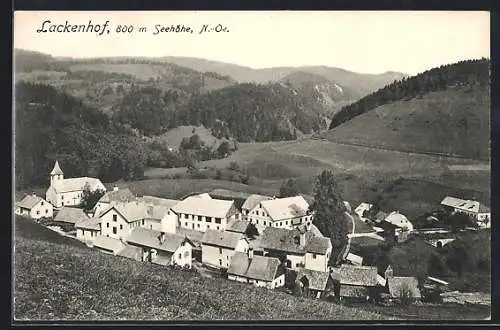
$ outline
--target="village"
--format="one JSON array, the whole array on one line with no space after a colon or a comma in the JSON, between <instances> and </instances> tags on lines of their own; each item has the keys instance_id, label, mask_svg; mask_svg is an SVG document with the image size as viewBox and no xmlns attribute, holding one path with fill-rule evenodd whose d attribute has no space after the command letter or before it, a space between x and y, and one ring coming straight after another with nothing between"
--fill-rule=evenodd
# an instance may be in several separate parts
<instances>
[{"instance_id":1,"label":"village","mask_svg":"<svg viewBox=\"0 0 500 330\"><path fill-rule=\"evenodd\" d=\"M99 179L87 177L64 178L64 173L57 160L50 174L50 185L44 198L34 194L28 195L15 204L15 214L30 218L42 224L48 219L49 227L66 236L73 237L104 253L165 266L195 270L208 277L223 276L228 280L293 293L299 291L301 295L316 299L356 299L364 301L378 300L416 302L424 299L423 291L446 295L448 282L430 275L423 280L413 276L402 276L390 265L381 272L376 266L364 264L364 256L353 251L351 247L359 241L382 242L390 237L401 243L416 235L423 237L428 244L438 249L455 240L453 233L443 228L417 229L409 219L397 210L389 212L370 212L374 205L364 202L353 209L348 201L344 201L346 219L350 220L347 245L340 249L332 245L331 238L323 236L314 223L314 214L310 210L311 201L300 195L282 198L247 193L236 199L220 193L193 193L179 200L148 196L136 196L130 189L114 187L110 192ZM475 226L462 229L475 231L490 227L490 209L475 200L464 200L448 195L442 201L436 201L444 212L451 214L466 214L476 222ZM85 190L106 192L88 213L80 207ZM429 221L440 222L437 216L429 214ZM332 255L338 261L331 266Z\"/></svg>"}]
</instances>

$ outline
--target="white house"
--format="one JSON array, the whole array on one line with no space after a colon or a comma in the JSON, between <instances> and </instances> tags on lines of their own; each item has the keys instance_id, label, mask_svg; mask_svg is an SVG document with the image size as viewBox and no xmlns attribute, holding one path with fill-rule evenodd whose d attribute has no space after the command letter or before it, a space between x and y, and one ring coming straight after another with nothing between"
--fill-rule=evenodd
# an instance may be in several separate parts
<instances>
[{"instance_id":1,"label":"white house","mask_svg":"<svg viewBox=\"0 0 500 330\"><path fill-rule=\"evenodd\" d=\"M454 213L456 212L463 213L467 214L477 221L481 227L491 227L491 212L489 208L483 204L478 201L472 200L465 200L453 197L447 196L442 200L441 205Z\"/></svg>"},{"instance_id":2,"label":"white house","mask_svg":"<svg viewBox=\"0 0 500 330\"><path fill-rule=\"evenodd\" d=\"M243 234L234 232L222 231L211 229L207 229L204 234L201 241L202 261L203 264L216 268L228 268L231 262L231 259L235 252L242 252L246 253L248 251L249 245L248 241Z\"/></svg>"},{"instance_id":3,"label":"white house","mask_svg":"<svg viewBox=\"0 0 500 330\"><path fill-rule=\"evenodd\" d=\"M247 219L252 223L258 226L270 227L288 229L292 229L304 224L309 228L312 224L312 215L308 213L309 205L305 199L301 196L293 196L295 197L277 198L261 201L251 210L247 216Z\"/></svg>"},{"instance_id":4,"label":"white house","mask_svg":"<svg viewBox=\"0 0 500 330\"><path fill-rule=\"evenodd\" d=\"M93 212L95 217L99 217L100 213L109 207L111 203L116 202L120 202L124 203L132 201L138 198L131 192L129 188L118 189L118 187L114 187L114 189L105 193L99 200L94 207Z\"/></svg>"},{"instance_id":5,"label":"white house","mask_svg":"<svg viewBox=\"0 0 500 330\"><path fill-rule=\"evenodd\" d=\"M89 219L78 222L75 224L76 232L76 238L88 244L93 243L98 236L100 236L100 218L89 218Z\"/></svg>"},{"instance_id":6,"label":"white house","mask_svg":"<svg viewBox=\"0 0 500 330\"><path fill-rule=\"evenodd\" d=\"M185 236L174 234L170 234L154 230L139 227L134 229L130 235L125 239L128 244L142 248L143 253L142 260L164 265L175 265L192 267L192 251L195 245L192 241Z\"/></svg>"},{"instance_id":7,"label":"white house","mask_svg":"<svg viewBox=\"0 0 500 330\"><path fill-rule=\"evenodd\" d=\"M106 210L102 211L98 218L101 220L101 235L116 238L125 238L131 233L134 228L141 227L148 228L154 230L161 230L161 221L168 209L166 206L160 205L155 205L137 200L132 202L122 203L112 203Z\"/></svg>"},{"instance_id":8,"label":"white house","mask_svg":"<svg viewBox=\"0 0 500 330\"><path fill-rule=\"evenodd\" d=\"M191 196L179 202L172 207L168 216L164 218L162 226L165 231L170 231L174 227L173 223L175 223L175 227L179 227L204 232L209 229L221 230L225 230L229 222L236 220L238 212L234 202L226 200L213 199L207 194L202 195Z\"/></svg>"},{"instance_id":9,"label":"white house","mask_svg":"<svg viewBox=\"0 0 500 330\"><path fill-rule=\"evenodd\" d=\"M99 179L86 177L64 179L64 175L57 160L50 174L50 185L46 192L46 200L51 203L54 207L58 208L64 206L75 206L80 205L84 190L87 186L90 191L101 190L106 191L105 187Z\"/></svg>"},{"instance_id":10,"label":"white house","mask_svg":"<svg viewBox=\"0 0 500 330\"><path fill-rule=\"evenodd\" d=\"M383 220L387 222L388 222L402 229L404 229L410 232L414 230L414 226L413 225L404 215L399 213L399 211L393 211Z\"/></svg>"},{"instance_id":11,"label":"white house","mask_svg":"<svg viewBox=\"0 0 500 330\"><path fill-rule=\"evenodd\" d=\"M231 262L227 272L229 281L230 280L246 283L250 283L256 286L265 287L271 289L285 286L285 273L280 267L281 261L277 258L254 255L252 249L249 249L247 253L241 252L235 252L231 260Z\"/></svg>"},{"instance_id":12,"label":"white house","mask_svg":"<svg viewBox=\"0 0 500 330\"><path fill-rule=\"evenodd\" d=\"M242 220L248 220L248 216L252 209L254 209L259 203L263 201L272 199L272 197L263 195L256 194L252 194L246 199L241 208L242 210Z\"/></svg>"},{"instance_id":13,"label":"white house","mask_svg":"<svg viewBox=\"0 0 500 330\"><path fill-rule=\"evenodd\" d=\"M35 219L39 219L43 217L52 218L53 216L53 206L48 202L42 198L33 193L32 195L28 195L24 197L21 201L15 204L15 214L26 216Z\"/></svg>"},{"instance_id":14,"label":"white house","mask_svg":"<svg viewBox=\"0 0 500 330\"><path fill-rule=\"evenodd\" d=\"M373 206L374 205L364 202L363 202L357 207L356 208L354 212L359 216L359 217L362 221L366 222L367 218L364 217L364 213L371 210Z\"/></svg>"},{"instance_id":15,"label":"white house","mask_svg":"<svg viewBox=\"0 0 500 330\"><path fill-rule=\"evenodd\" d=\"M286 256L286 265L288 268L295 269L303 268L325 272L328 268L328 264L332 251L331 239L314 235L311 231L307 231L303 228L292 230L271 227L267 227L263 232L260 238L259 246L265 256Z\"/></svg>"}]
</instances>

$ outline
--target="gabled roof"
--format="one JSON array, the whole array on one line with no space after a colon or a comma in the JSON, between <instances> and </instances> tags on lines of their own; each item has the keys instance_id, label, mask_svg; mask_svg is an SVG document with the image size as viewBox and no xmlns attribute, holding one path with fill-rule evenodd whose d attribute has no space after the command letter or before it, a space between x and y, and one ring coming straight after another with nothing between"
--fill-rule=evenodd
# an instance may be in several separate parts
<instances>
[{"instance_id":1,"label":"gabled roof","mask_svg":"<svg viewBox=\"0 0 500 330\"><path fill-rule=\"evenodd\" d=\"M278 273L278 270L281 263L278 258L254 255L251 260L246 253L236 252L231 259L231 263L228 269L228 274L239 276L262 281L271 281L275 279Z\"/></svg>"},{"instance_id":2,"label":"gabled roof","mask_svg":"<svg viewBox=\"0 0 500 330\"><path fill-rule=\"evenodd\" d=\"M418 285L418 279L415 277L389 277L387 280L390 295L395 298L399 298L402 293L411 293L411 298L421 298L421 294Z\"/></svg>"},{"instance_id":3,"label":"gabled roof","mask_svg":"<svg viewBox=\"0 0 500 330\"><path fill-rule=\"evenodd\" d=\"M466 200L448 196L441 201L441 205L443 205L451 207L470 212L475 212L475 213L479 212L480 203L478 201L470 200Z\"/></svg>"},{"instance_id":4,"label":"gabled roof","mask_svg":"<svg viewBox=\"0 0 500 330\"><path fill-rule=\"evenodd\" d=\"M142 260L142 248L136 246L128 245L116 254L120 256L139 261Z\"/></svg>"},{"instance_id":5,"label":"gabled roof","mask_svg":"<svg viewBox=\"0 0 500 330\"><path fill-rule=\"evenodd\" d=\"M92 230L100 230L100 224L101 220L98 218L89 218L91 219L79 221L75 224L75 228L78 228Z\"/></svg>"},{"instance_id":6,"label":"gabled roof","mask_svg":"<svg viewBox=\"0 0 500 330\"><path fill-rule=\"evenodd\" d=\"M181 201L179 200L169 199L152 196L145 195L137 199L140 201L144 201L145 203L149 203L154 205L161 206L168 208L172 208L175 205Z\"/></svg>"},{"instance_id":7,"label":"gabled roof","mask_svg":"<svg viewBox=\"0 0 500 330\"><path fill-rule=\"evenodd\" d=\"M118 239L100 235L101 236L97 236L93 243L93 247L98 248L104 249L109 251L113 251L113 253L117 253L123 249L126 245L125 243Z\"/></svg>"},{"instance_id":8,"label":"gabled roof","mask_svg":"<svg viewBox=\"0 0 500 330\"><path fill-rule=\"evenodd\" d=\"M209 198L195 196L191 196L176 204L172 209L175 213L191 214L200 216L204 216L218 218L223 218L227 217L230 211L234 204L234 201L221 200Z\"/></svg>"},{"instance_id":9,"label":"gabled roof","mask_svg":"<svg viewBox=\"0 0 500 330\"><path fill-rule=\"evenodd\" d=\"M100 189L105 190L104 186L100 180L96 178L84 177L77 178L71 178L60 180L55 181L52 187L59 193L77 191L83 191L86 184L88 184L90 189L93 190Z\"/></svg>"},{"instance_id":10,"label":"gabled roof","mask_svg":"<svg viewBox=\"0 0 500 330\"><path fill-rule=\"evenodd\" d=\"M404 228L413 229L413 225L407 218L407 217L402 214L398 212L391 212L385 219L385 221L397 226L401 228Z\"/></svg>"},{"instance_id":11,"label":"gabled roof","mask_svg":"<svg viewBox=\"0 0 500 330\"><path fill-rule=\"evenodd\" d=\"M40 197L35 195L26 195L22 200L17 203L16 202L16 206L28 209L30 210L35 206L41 201L44 199Z\"/></svg>"},{"instance_id":12,"label":"gabled roof","mask_svg":"<svg viewBox=\"0 0 500 330\"><path fill-rule=\"evenodd\" d=\"M345 285L368 286L376 286L378 283L377 275L378 275L376 267L368 266L358 266L342 264L340 268L340 283Z\"/></svg>"},{"instance_id":13,"label":"gabled roof","mask_svg":"<svg viewBox=\"0 0 500 330\"><path fill-rule=\"evenodd\" d=\"M89 220L89 218L86 213L82 209L74 207L62 207L57 214L54 219L54 221L62 222L71 223L75 224L79 222Z\"/></svg>"},{"instance_id":14,"label":"gabled roof","mask_svg":"<svg viewBox=\"0 0 500 330\"><path fill-rule=\"evenodd\" d=\"M272 197L263 195L255 194L253 194L249 196L248 197L245 201L242 206L242 209L250 210L252 209L261 202L263 201L272 199Z\"/></svg>"},{"instance_id":15,"label":"gabled roof","mask_svg":"<svg viewBox=\"0 0 500 330\"><path fill-rule=\"evenodd\" d=\"M179 227L177 227L176 230L176 234L188 237L190 240L198 246L200 245L204 234L203 232L191 229Z\"/></svg>"},{"instance_id":16,"label":"gabled roof","mask_svg":"<svg viewBox=\"0 0 500 330\"><path fill-rule=\"evenodd\" d=\"M355 213L359 215L360 216L362 216L364 211L369 211L373 206L372 204L364 202L360 203L355 209Z\"/></svg>"},{"instance_id":17,"label":"gabled roof","mask_svg":"<svg viewBox=\"0 0 500 330\"><path fill-rule=\"evenodd\" d=\"M293 196L295 197L280 198L265 200L260 203L267 212L272 220L276 221L298 217L306 215L308 211L309 205L305 199L301 196Z\"/></svg>"},{"instance_id":18,"label":"gabled roof","mask_svg":"<svg viewBox=\"0 0 500 330\"><path fill-rule=\"evenodd\" d=\"M142 201L136 200L131 202L121 203L122 202L115 203L111 203L109 207L104 210L100 213L99 217L103 216L112 209L114 209L124 217L127 222L132 222L137 221L143 219L150 219L161 220L165 214L168 210L168 208L162 205L155 205Z\"/></svg>"},{"instance_id":19,"label":"gabled roof","mask_svg":"<svg viewBox=\"0 0 500 330\"><path fill-rule=\"evenodd\" d=\"M303 254L307 252L321 254L326 254L327 250L332 246L329 238L315 236L311 231L305 232L305 246L300 246L300 234L298 230L293 230L271 227L266 227L261 235L260 244L260 248L286 252L291 253Z\"/></svg>"},{"instance_id":20,"label":"gabled roof","mask_svg":"<svg viewBox=\"0 0 500 330\"><path fill-rule=\"evenodd\" d=\"M212 229L207 229L202 238L202 244L205 244L232 249L234 249L239 241L244 238L243 234L225 231L214 230Z\"/></svg>"},{"instance_id":21,"label":"gabled roof","mask_svg":"<svg viewBox=\"0 0 500 330\"><path fill-rule=\"evenodd\" d=\"M57 160L56 161L53 169L50 173L50 175L63 175L63 171L61 169Z\"/></svg>"},{"instance_id":22,"label":"gabled roof","mask_svg":"<svg viewBox=\"0 0 500 330\"><path fill-rule=\"evenodd\" d=\"M164 233L165 240L161 244L160 240L161 232L154 230L141 227L136 227L126 239L127 242L131 244L144 246L163 251L173 253L177 250L182 243L186 241L193 246L195 245L186 237L181 235L175 234Z\"/></svg>"},{"instance_id":23,"label":"gabled roof","mask_svg":"<svg viewBox=\"0 0 500 330\"><path fill-rule=\"evenodd\" d=\"M239 233L245 233L250 223L249 221L243 220L234 220L228 224L228 228L226 228L226 231L234 232Z\"/></svg>"},{"instance_id":24,"label":"gabled roof","mask_svg":"<svg viewBox=\"0 0 500 330\"><path fill-rule=\"evenodd\" d=\"M98 202L102 203L121 202L129 202L135 199L136 199L136 195L132 193L129 188L124 188L122 189L109 191L104 194L100 199Z\"/></svg>"},{"instance_id":25,"label":"gabled roof","mask_svg":"<svg viewBox=\"0 0 500 330\"><path fill-rule=\"evenodd\" d=\"M305 275L309 283L309 288L315 290L321 291L325 291L327 286L328 280L330 276L330 272L324 272L318 271L302 268L297 271L297 279L300 280Z\"/></svg>"}]
</instances>

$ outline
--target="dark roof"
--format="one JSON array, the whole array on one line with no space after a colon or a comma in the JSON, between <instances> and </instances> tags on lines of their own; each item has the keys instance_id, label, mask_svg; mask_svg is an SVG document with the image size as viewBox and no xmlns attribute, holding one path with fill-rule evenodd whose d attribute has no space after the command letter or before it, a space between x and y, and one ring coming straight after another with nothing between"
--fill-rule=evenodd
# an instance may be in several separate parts
<instances>
[{"instance_id":1,"label":"dark roof","mask_svg":"<svg viewBox=\"0 0 500 330\"><path fill-rule=\"evenodd\" d=\"M309 283L309 288L314 290L325 291L326 289L328 280L330 276L330 272L324 272L306 269L302 268L297 271L297 279L299 280L304 276L308 279Z\"/></svg>"},{"instance_id":2,"label":"dark roof","mask_svg":"<svg viewBox=\"0 0 500 330\"><path fill-rule=\"evenodd\" d=\"M357 237L351 237L350 242L351 246L366 247L370 247L377 246L384 242L385 241L381 240L371 237L367 236L361 236Z\"/></svg>"},{"instance_id":3,"label":"dark roof","mask_svg":"<svg viewBox=\"0 0 500 330\"><path fill-rule=\"evenodd\" d=\"M202 240L202 244L207 244L227 248L234 249L239 241L245 237L240 233L207 229L203 236Z\"/></svg>"},{"instance_id":4,"label":"dark roof","mask_svg":"<svg viewBox=\"0 0 500 330\"><path fill-rule=\"evenodd\" d=\"M136 227L138 228L134 228L130 235L126 239L126 241L131 244L144 246L171 253L175 252L180 245L186 240L192 244L187 237L181 235L175 234L164 233L165 240L161 244L160 240L161 232L154 230L141 227Z\"/></svg>"},{"instance_id":5,"label":"dark roof","mask_svg":"<svg viewBox=\"0 0 500 330\"><path fill-rule=\"evenodd\" d=\"M298 230L292 230L270 227L266 227L261 236L260 245L261 248L266 249L281 251L292 253L303 254L307 252L321 254L325 254L331 246L330 239L328 238L315 236L312 232L309 231L305 233L306 237L306 241L304 246L300 246L300 234Z\"/></svg>"},{"instance_id":6,"label":"dark roof","mask_svg":"<svg viewBox=\"0 0 500 330\"><path fill-rule=\"evenodd\" d=\"M103 203L120 202L129 202L135 199L136 197L130 190L129 188L124 188L122 189L114 190L106 192L100 199L99 202Z\"/></svg>"},{"instance_id":7,"label":"dark roof","mask_svg":"<svg viewBox=\"0 0 500 330\"><path fill-rule=\"evenodd\" d=\"M201 243L204 234L203 232L191 229L179 227L177 227L176 230L176 234L185 236L189 238L192 242L199 246Z\"/></svg>"},{"instance_id":8,"label":"dark roof","mask_svg":"<svg viewBox=\"0 0 500 330\"><path fill-rule=\"evenodd\" d=\"M420 298L421 294L418 285L418 279L415 277L389 277L388 282L389 292L391 296L395 298L399 298L404 291L402 291L408 289L411 294L411 298Z\"/></svg>"},{"instance_id":9,"label":"dark roof","mask_svg":"<svg viewBox=\"0 0 500 330\"><path fill-rule=\"evenodd\" d=\"M278 258L254 255L251 260L246 253L236 252L231 259L231 263L228 270L228 274L235 275L252 279L266 281L271 281L277 277L279 266L281 263Z\"/></svg>"},{"instance_id":10,"label":"dark roof","mask_svg":"<svg viewBox=\"0 0 500 330\"><path fill-rule=\"evenodd\" d=\"M378 282L377 277L378 273L376 267L368 266L358 266L342 264L340 268L340 282L341 284L361 286L376 286Z\"/></svg>"},{"instance_id":11,"label":"dark roof","mask_svg":"<svg viewBox=\"0 0 500 330\"><path fill-rule=\"evenodd\" d=\"M89 218L86 213L82 209L73 207L62 207L57 214L54 219L54 221L61 222L71 223L75 224L82 221L89 220Z\"/></svg>"},{"instance_id":12,"label":"dark roof","mask_svg":"<svg viewBox=\"0 0 500 330\"><path fill-rule=\"evenodd\" d=\"M78 222L75 224L75 228L79 228L93 230L100 230L100 225L101 219L96 217L95 218L91 218L87 220L83 220Z\"/></svg>"},{"instance_id":13,"label":"dark roof","mask_svg":"<svg viewBox=\"0 0 500 330\"><path fill-rule=\"evenodd\" d=\"M243 220L236 220L232 222L231 222L226 230L232 232L241 233L245 233L250 223L249 221Z\"/></svg>"}]
</instances>

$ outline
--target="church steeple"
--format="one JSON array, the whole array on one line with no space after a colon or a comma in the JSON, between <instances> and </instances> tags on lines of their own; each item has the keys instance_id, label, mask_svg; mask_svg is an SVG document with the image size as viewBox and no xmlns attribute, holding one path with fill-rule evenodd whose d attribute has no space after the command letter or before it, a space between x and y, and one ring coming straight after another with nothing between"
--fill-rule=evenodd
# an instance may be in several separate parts
<instances>
[{"instance_id":1,"label":"church steeple","mask_svg":"<svg viewBox=\"0 0 500 330\"><path fill-rule=\"evenodd\" d=\"M50 177L51 185L57 181L62 180L64 179L64 175L62 170L61 169L57 160L56 161L53 169L50 173Z\"/></svg>"}]
</instances>

